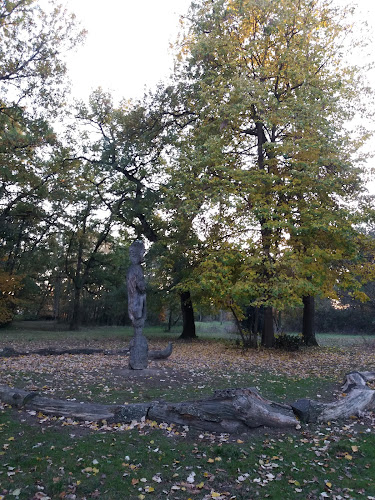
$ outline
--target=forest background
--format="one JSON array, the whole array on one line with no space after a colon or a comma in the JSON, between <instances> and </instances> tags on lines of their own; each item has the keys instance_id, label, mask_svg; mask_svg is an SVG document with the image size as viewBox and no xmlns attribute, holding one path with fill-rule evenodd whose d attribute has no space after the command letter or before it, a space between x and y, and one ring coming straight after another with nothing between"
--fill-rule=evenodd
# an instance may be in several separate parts
<instances>
[{"instance_id":1,"label":"forest background","mask_svg":"<svg viewBox=\"0 0 375 500\"><path fill-rule=\"evenodd\" d=\"M181 33L175 44L175 65L172 76L139 99L116 101L100 87L84 100L70 104L64 54L83 42L85 36L74 17L58 6L31 0L4 1L1 8L0 211L0 322L7 325L15 317L27 319L47 318L68 323L73 330L84 324L127 324L125 276L128 265L128 247L135 238L144 238L148 245L147 263L149 323L170 326L180 319L183 338L195 337L194 319L233 317L244 341L272 346L276 330L302 332L306 344L315 343L315 324L320 331L374 332L373 196L365 189L371 173L365 146L371 135L373 96L365 77L370 67L347 63L346 52L364 53L371 42L364 29L360 32L353 7L337 7L325 1L282 1L225 0L192 2L188 15L181 19Z\"/></svg>"}]
</instances>

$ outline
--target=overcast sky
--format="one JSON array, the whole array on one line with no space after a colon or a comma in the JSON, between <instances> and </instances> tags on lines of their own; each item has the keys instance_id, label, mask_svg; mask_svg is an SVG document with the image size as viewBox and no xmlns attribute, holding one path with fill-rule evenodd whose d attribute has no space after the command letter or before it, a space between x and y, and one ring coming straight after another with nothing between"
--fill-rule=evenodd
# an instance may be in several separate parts
<instances>
[{"instance_id":1,"label":"overcast sky","mask_svg":"<svg viewBox=\"0 0 375 500\"><path fill-rule=\"evenodd\" d=\"M99 86L111 91L116 98L132 98L142 96L145 86L149 89L169 75L173 65L173 57L168 45L174 41L179 29L179 16L187 12L191 0L62 0L69 10L75 13L88 33L85 44L69 56L68 65L73 87L73 93L75 97L86 99L91 91ZM375 31L375 0L357 0L358 7ZM375 89L375 72L372 77ZM339 5L341 1L346 4L343 0L335 0ZM373 52L375 61L375 45Z\"/></svg>"}]
</instances>

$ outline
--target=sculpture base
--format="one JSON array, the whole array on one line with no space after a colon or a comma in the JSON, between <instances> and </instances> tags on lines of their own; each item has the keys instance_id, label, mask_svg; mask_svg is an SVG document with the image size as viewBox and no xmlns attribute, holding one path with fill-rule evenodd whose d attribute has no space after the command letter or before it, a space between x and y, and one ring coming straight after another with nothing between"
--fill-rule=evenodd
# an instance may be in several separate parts
<instances>
[{"instance_id":1,"label":"sculpture base","mask_svg":"<svg viewBox=\"0 0 375 500\"><path fill-rule=\"evenodd\" d=\"M142 370L147 368L148 364L148 343L146 337L143 335L137 335L131 339L129 347L130 347L129 360L129 368L133 370Z\"/></svg>"}]
</instances>

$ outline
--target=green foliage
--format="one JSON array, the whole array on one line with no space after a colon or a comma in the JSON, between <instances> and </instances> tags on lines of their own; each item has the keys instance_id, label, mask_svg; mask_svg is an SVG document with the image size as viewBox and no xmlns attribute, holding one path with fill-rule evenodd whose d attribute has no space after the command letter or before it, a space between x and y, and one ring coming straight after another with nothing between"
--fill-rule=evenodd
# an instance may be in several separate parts
<instances>
[{"instance_id":1,"label":"green foliage","mask_svg":"<svg viewBox=\"0 0 375 500\"><path fill-rule=\"evenodd\" d=\"M15 2L4 0L0 8L0 88L1 92L0 107L0 249L1 271L18 282L17 276L25 276L18 304L21 308L30 301L42 302L48 291L48 278L51 274L51 235L57 231L61 207L69 198L62 187L68 167L61 161L66 154L47 120L60 113L66 88L65 81L66 68L63 59L63 53L81 41L83 34L76 27L74 17L57 5L48 5L45 12L36 0L22 0ZM15 300L13 293L7 297L6 302Z\"/></svg>"},{"instance_id":2,"label":"green foliage","mask_svg":"<svg viewBox=\"0 0 375 500\"><path fill-rule=\"evenodd\" d=\"M281 349L287 351L295 351L299 349L299 348L302 344L302 339L300 336L294 335L285 334L275 335L274 347L278 349Z\"/></svg>"},{"instance_id":3,"label":"green foliage","mask_svg":"<svg viewBox=\"0 0 375 500\"><path fill-rule=\"evenodd\" d=\"M16 293L21 287L21 279L18 277L5 272L0 269L0 326L6 325L11 322L13 318L16 311L17 302Z\"/></svg>"},{"instance_id":4,"label":"green foliage","mask_svg":"<svg viewBox=\"0 0 375 500\"><path fill-rule=\"evenodd\" d=\"M180 84L175 93L184 101L193 123L182 137L179 172L186 181L184 195L193 198L200 192L204 203L206 225L213 230L205 233L206 252L196 276L202 289L209 289L210 299L221 303L235 302L238 308L244 303L281 309L287 304L300 304L304 295L334 296L336 286L358 290L361 276L358 237L355 226L362 219L355 199L364 189L356 154L368 135L364 130L348 130L347 123L361 107L361 100L367 93L360 69L342 63L340 56L344 36L351 35L350 10L335 8L324 3L307 1L260 2L233 0L210 1L201 0L192 4L180 43L177 72ZM228 241L237 241L242 263L229 272L225 262Z\"/></svg>"},{"instance_id":5,"label":"green foliage","mask_svg":"<svg viewBox=\"0 0 375 500\"><path fill-rule=\"evenodd\" d=\"M0 8L0 253L2 272L25 276L20 305L24 314L70 318L77 326L80 319L108 324L126 321L121 305L125 308L126 243L134 237L145 237L152 245L147 260L151 319L176 311L180 294L188 293L206 311L231 310L239 325L247 306L282 309L301 305L304 295L337 298L339 287L361 300L368 299L362 283L374 277L373 242L355 229L365 220L366 203L359 150L369 134L361 127L347 125L363 108L363 100L369 96L360 69L342 62L345 38L352 36L350 10L315 1L194 0L180 38L173 84L160 87L137 102L124 100L115 106L110 95L99 88L76 108L77 120L70 129L69 148L62 147L48 120L62 109L65 81L64 52L83 39L73 17L54 4L44 11L36 0L7 1ZM114 237L120 224L125 239Z\"/></svg>"},{"instance_id":6,"label":"green foliage","mask_svg":"<svg viewBox=\"0 0 375 500\"><path fill-rule=\"evenodd\" d=\"M8 0L3 0L0 9L0 81L2 96L9 94L9 100L16 102L20 99L28 98L41 109L54 109L60 102L66 70L62 54L73 47L83 39L85 33L77 29L74 15L70 14L59 5L49 5L44 11L36 0L22 0L15 2ZM1 113L7 112L3 107Z\"/></svg>"}]
</instances>

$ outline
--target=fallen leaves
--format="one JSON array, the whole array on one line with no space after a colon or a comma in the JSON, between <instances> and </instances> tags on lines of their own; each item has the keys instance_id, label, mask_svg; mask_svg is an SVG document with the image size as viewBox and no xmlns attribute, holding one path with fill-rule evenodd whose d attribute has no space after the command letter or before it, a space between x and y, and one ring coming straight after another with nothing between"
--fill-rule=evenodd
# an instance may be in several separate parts
<instances>
[{"instance_id":1,"label":"fallen leaves","mask_svg":"<svg viewBox=\"0 0 375 500\"><path fill-rule=\"evenodd\" d=\"M223 366L232 371L255 371L266 368L270 374L301 378L310 376L340 378L343 373L365 366L370 370L375 369L374 355L359 346L354 346L350 349L340 349L324 348L300 351L291 353L279 351L261 350L250 350L242 353L237 349L231 348L220 342L199 341L191 344L175 344L172 356L164 361L164 366L179 370L188 370L190 373L208 369L223 372ZM106 356L102 354L93 354L89 356L81 355L40 356L33 355L17 358L3 358L0 369L0 383L9 383L18 379L20 373L37 374L42 375L40 384L26 376L24 385L26 389L39 391L45 394L58 394L62 391L69 391L69 384L72 392L82 393L82 389L93 383L97 383L103 396L114 391L109 374L116 369L123 368L125 359L121 356ZM197 389L201 390L210 389L208 384L197 384ZM159 385L168 384L167 377L161 377ZM151 348L160 347L156 342ZM104 347L113 348L112 343Z\"/></svg>"}]
</instances>

